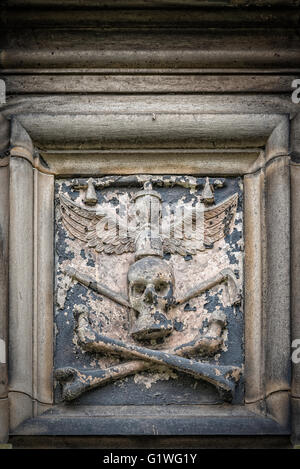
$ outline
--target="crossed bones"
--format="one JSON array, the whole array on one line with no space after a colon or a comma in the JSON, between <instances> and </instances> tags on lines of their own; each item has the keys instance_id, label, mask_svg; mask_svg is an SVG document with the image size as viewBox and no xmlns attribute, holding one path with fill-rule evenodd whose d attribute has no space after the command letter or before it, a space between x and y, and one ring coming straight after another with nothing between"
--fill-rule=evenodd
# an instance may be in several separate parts
<instances>
[{"instance_id":1,"label":"crossed bones","mask_svg":"<svg viewBox=\"0 0 300 469\"><path fill-rule=\"evenodd\" d=\"M185 358L193 355L197 352L204 352L209 355L216 353L222 342L220 335L226 323L225 315L220 313L212 315L208 332L204 335L198 335L190 342L166 351L153 350L145 347L125 343L98 333L91 326L86 307L79 307L74 313L76 324L75 328L80 346L86 351L95 352L109 352L132 360L104 369L97 370L77 369L70 367L65 367L56 370L55 377L62 385L62 394L63 400L70 401L76 398L84 392L107 383L154 367L158 365L164 365L210 383L216 387L223 401L232 401L236 382L239 378L241 371L240 367L214 365L207 363L199 362L192 358ZM219 274L188 291L176 304L181 304L220 283L226 281L231 290L230 295L232 304L237 304L240 299L234 275L230 269L224 269ZM65 271L67 275L99 293L103 294L116 302L125 306L130 306L127 299L123 296L94 281L89 277L69 267Z\"/></svg>"}]
</instances>

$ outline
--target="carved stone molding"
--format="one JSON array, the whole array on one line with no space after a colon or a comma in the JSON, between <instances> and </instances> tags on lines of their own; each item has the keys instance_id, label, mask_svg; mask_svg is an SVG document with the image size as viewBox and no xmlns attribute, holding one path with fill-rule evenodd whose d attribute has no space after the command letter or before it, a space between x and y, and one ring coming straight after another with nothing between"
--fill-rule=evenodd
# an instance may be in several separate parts
<instances>
[{"instance_id":1,"label":"carved stone molding","mask_svg":"<svg viewBox=\"0 0 300 469\"><path fill-rule=\"evenodd\" d=\"M300 335L299 306L300 305L299 288L299 280L300 276L299 265L300 254L299 233L300 226L299 213L299 205L300 197L299 188L300 166L299 162L300 150L300 114L297 114L291 122L291 153L292 157L291 170L291 256L291 319L292 323L291 332L291 342L297 339L297 345ZM293 428L292 439L295 445L300 443L300 368L299 363L293 363L292 368L291 405L292 403L292 424Z\"/></svg>"},{"instance_id":2,"label":"carved stone molding","mask_svg":"<svg viewBox=\"0 0 300 469\"><path fill-rule=\"evenodd\" d=\"M219 2L176 2L172 1L160 2L85 2L84 6L79 2L49 2L40 9L41 4L28 1L25 10L18 11L16 2L5 2L6 9L2 15L1 28L4 33L3 48L5 52L1 60L1 68L10 73L23 71L38 72L41 68L56 72L61 70L74 73L86 70L90 72L144 72L167 73L202 72L206 70L232 70L240 72L261 69L286 71L297 70L296 64L299 63L299 54L297 33L299 13L295 7L300 4L294 1L282 3L286 8L280 11L279 2L260 2L239 2L235 4L229 1ZM253 38L247 27L254 31L257 47L253 48ZM285 29L288 25L289 31L288 36ZM252 8L242 8L252 4ZM274 3L270 13L270 3ZM60 10L54 9L59 4Z\"/></svg>"},{"instance_id":3,"label":"carved stone molding","mask_svg":"<svg viewBox=\"0 0 300 469\"><path fill-rule=\"evenodd\" d=\"M245 336L244 400L225 408L206 405L195 411L193 418L184 416L184 406L179 408L177 414L185 434L213 433L226 434L225 422L230 422L230 432L242 434L290 434L289 395L291 389L290 374L290 275L289 263L290 171L292 171L292 202L297 196L295 183L297 176L290 163L288 134L290 130L289 116L276 115L270 116L258 115L249 117L248 124L255 127L248 132L249 140L254 137L253 151L245 167L243 140L242 136L247 128L247 115L240 119L241 125L234 119L226 130L226 138L233 138L241 131L234 173L225 149L221 147L213 153L223 155L222 172L216 162L204 158L204 167L194 170L195 177L204 180L201 189L209 202L205 176L209 176L209 183L238 175L243 180L244 192L245 278L244 290ZM53 241L55 182L59 185L66 179L74 185L62 199L69 217L80 208L90 215L95 208L94 192L99 193L98 183L105 177L100 170L103 153L95 154L91 174L87 174L89 160L85 160L73 141L70 154L64 149L56 160L45 160L36 154L42 140L29 146L28 134L23 130L24 139L19 138L22 127L13 120L11 135L12 152L10 158L10 338L9 349L11 377L9 387L11 434L72 434L82 431L73 424L79 416L86 426L89 422L86 405L79 405L69 413L54 401L53 386L53 308L55 288L52 273L54 268ZM88 346L85 342L90 324L85 309L78 309L73 320L76 327L77 345L84 344L83 351L97 354L101 350L117 351L122 360L113 372L120 378L139 372L143 373L159 360L168 368L185 370L191 349L187 349L187 356L174 353L160 355L161 351L145 347L140 326L136 329L141 341L132 346L123 339L119 342L105 341L99 331ZM114 434L117 430L111 423L117 419L118 432L124 434L152 434L146 408L141 406L134 412L124 409L128 424L123 425L113 406L96 405L90 434ZM69 269L66 278L100 292L110 301L133 305L133 299L125 296L102 280L95 283L88 270ZM112 376L91 374L85 377L80 374L84 368L72 366L71 362L60 368L56 379L75 384L73 398L80 387L89 389L93 384L110 381ZM174 434L174 417L168 418L158 404L153 404L153 416L162 411L163 424L158 427L158 417L152 417L157 434ZM294 440L298 439L297 388L297 372L294 372L293 401ZM169 167L174 167L174 172L149 173L158 178L162 174L185 174L171 150L167 149ZM217 135L221 128L225 129L228 114L210 121L210 136ZM146 160L141 160L136 173L130 165L123 175L149 172ZM221 315L212 327L216 337L227 327ZM228 277L207 276L201 280L216 284ZM138 279L148 271L147 257L141 256L142 266ZM264 150L256 148L257 141L255 133L259 126ZM115 161L121 165L127 150L115 152ZM297 319L292 315L292 336L297 330ZM40 136L46 133L46 124L41 120L42 131L38 131ZM298 135L295 119L291 135ZM212 421L210 429L202 427L205 421ZM82 195L80 201L73 199L70 194ZM223 377L220 363L216 376ZM66 291L73 292L67 281ZM162 125L159 132L168 132ZM158 153L161 159L164 152L159 149ZM15 150L19 148L25 149L28 153ZM135 282L133 274L128 283ZM145 313L141 304L139 313ZM143 421L143 430L137 423ZM25 233L20 241L19 233ZM17 267L22 262L22 271ZM70 387L64 392L67 397ZM194 161L199 157L198 149ZM214 193L222 190L216 187ZM203 369L195 372L205 373Z\"/></svg>"},{"instance_id":4,"label":"carved stone molding","mask_svg":"<svg viewBox=\"0 0 300 469\"><path fill-rule=\"evenodd\" d=\"M0 112L0 442L21 446L86 445L179 447L198 446L285 446L300 445L300 366L297 361L300 336L299 239L300 176L299 89L300 63L299 34L300 0L45 0L5 0L0 2L1 78L6 91ZM193 233L201 219L202 227Z\"/></svg>"},{"instance_id":5,"label":"carved stone molding","mask_svg":"<svg viewBox=\"0 0 300 469\"><path fill-rule=\"evenodd\" d=\"M9 238L8 214L9 198L9 158L8 154L9 140L9 122L0 114L0 442L7 440L9 432L9 414L8 391L8 371L7 367L8 347L8 274L9 264L8 260Z\"/></svg>"}]
</instances>

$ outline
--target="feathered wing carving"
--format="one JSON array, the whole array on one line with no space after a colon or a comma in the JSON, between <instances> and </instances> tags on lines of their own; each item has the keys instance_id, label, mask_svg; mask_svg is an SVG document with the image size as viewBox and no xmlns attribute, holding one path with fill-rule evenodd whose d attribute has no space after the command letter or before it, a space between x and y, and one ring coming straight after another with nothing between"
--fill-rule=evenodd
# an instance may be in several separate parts
<instances>
[{"instance_id":1,"label":"feathered wing carving","mask_svg":"<svg viewBox=\"0 0 300 469\"><path fill-rule=\"evenodd\" d=\"M133 233L129 230L125 230L117 216L113 213L111 214L107 212L102 212L88 208L84 208L67 198L61 194L60 197L60 206L62 218L62 223L69 233L75 238L85 243L89 248L93 249L97 252L102 252L110 254L114 253L119 254L127 252L134 252L134 240Z\"/></svg>"},{"instance_id":2,"label":"feathered wing carving","mask_svg":"<svg viewBox=\"0 0 300 469\"><path fill-rule=\"evenodd\" d=\"M122 225L122 221L113 213L107 211L102 213L97 210L82 207L61 194L60 197L60 205L63 225L73 237L85 243L89 248L93 249L97 252L101 252L109 254L120 254L128 252L134 252L135 248L135 238L137 234L136 230L129 227L127 229ZM189 230L195 230L195 220L191 219L187 221L184 217L171 223L168 235L162 234L162 239L163 251L171 254L176 253L184 256L188 254L196 254L196 250L204 250L208 245L212 245L217 241L223 238L231 232L236 214L238 199L238 194L236 193L217 205L204 210L204 224L202 242L198 244L193 237L189 237ZM177 228L182 227L182 223L184 223L183 235L179 238L175 235Z\"/></svg>"},{"instance_id":3,"label":"feathered wing carving","mask_svg":"<svg viewBox=\"0 0 300 469\"><path fill-rule=\"evenodd\" d=\"M238 201L238 193L235 193L224 201L215 206L209 208L205 208L203 213L204 223L202 241L202 243L196 243L195 239L190 239L191 231L195 231L195 219L186 220L184 215L181 220L171 223L170 234L171 235L163 237L163 246L164 252L181 254L179 255L196 254L196 250L205 250L206 246L211 246L217 241L223 238L231 232L235 219ZM179 238L174 235L178 229L183 235ZM185 229L181 229L183 224Z\"/></svg>"},{"instance_id":4,"label":"feathered wing carving","mask_svg":"<svg viewBox=\"0 0 300 469\"><path fill-rule=\"evenodd\" d=\"M235 219L238 201L238 193L236 193L224 201L219 204L204 211L204 244L212 244L228 235L231 232Z\"/></svg>"}]
</instances>

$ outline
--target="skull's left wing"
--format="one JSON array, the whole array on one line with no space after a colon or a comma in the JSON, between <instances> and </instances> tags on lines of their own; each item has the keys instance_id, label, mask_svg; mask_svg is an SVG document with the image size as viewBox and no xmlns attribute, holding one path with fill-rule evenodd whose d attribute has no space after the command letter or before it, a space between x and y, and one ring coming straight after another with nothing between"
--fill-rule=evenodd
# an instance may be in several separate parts
<instances>
[{"instance_id":1,"label":"skull's left wing","mask_svg":"<svg viewBox=\"0 0 300 469\"><path fill-rule=\"evenodd\" d=\"M109 254L120 254L134 251L134 238L130 230L123 226L118 216L113 212L109 213L108 211L102 212L98 210L82 207L60 193L60 210L62 218L62 223L70 235L86 244L89 248L94 249L97 253L101 252Z\"/></svg>"}]
</instances>

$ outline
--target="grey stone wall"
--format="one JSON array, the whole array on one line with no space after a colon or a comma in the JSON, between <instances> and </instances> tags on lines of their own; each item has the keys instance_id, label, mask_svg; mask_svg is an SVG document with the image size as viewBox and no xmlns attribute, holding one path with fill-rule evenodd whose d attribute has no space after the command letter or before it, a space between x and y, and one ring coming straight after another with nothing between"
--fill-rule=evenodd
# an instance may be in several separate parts
<instances>
[{"instance_id":1,"label":"grey stone wall","mask_svg":"<svg viewBox=\"0 0 300 469\"><path fill-rule=\"evenodd\" d=\"M244 319L239 339L244 336L245 359L244 418L250 434L233 425L240 437L221 431L229 445L252 446L251 433L257 446L280 444L287 448L300 443L300 365L291 361L292 343L300 338L299 303L299 114L295 80L300 78L299 1L150 1L118 2L76 1L7 0L1 4L1 80L5 81L6 99L1 98L0 113L0 441L10 441L18 447L34 445L61 447L65 445L107 447L130 445L162 447L221 446L216 427L208 433L197 421L184 420L184 436L170 434L166 423L155 438L149 434L147 421L137 435L124 426L122 437L113 435L109 422L103 427L96 425L89 435L87 420L83 435L71 431L76 425L76 418L68 422L53 412L54 390L53 370L54 340L53 325L55 296L54 277L54 215L55 181L111 175L162 174L241 178L244 186L243 203L245 247ZM58 425L62 428L61 436L53 436ZM224 420L234 418L234 411L224 415ZM127 414L127 422L135 416Z\"/></svg>"}]
</instances>

